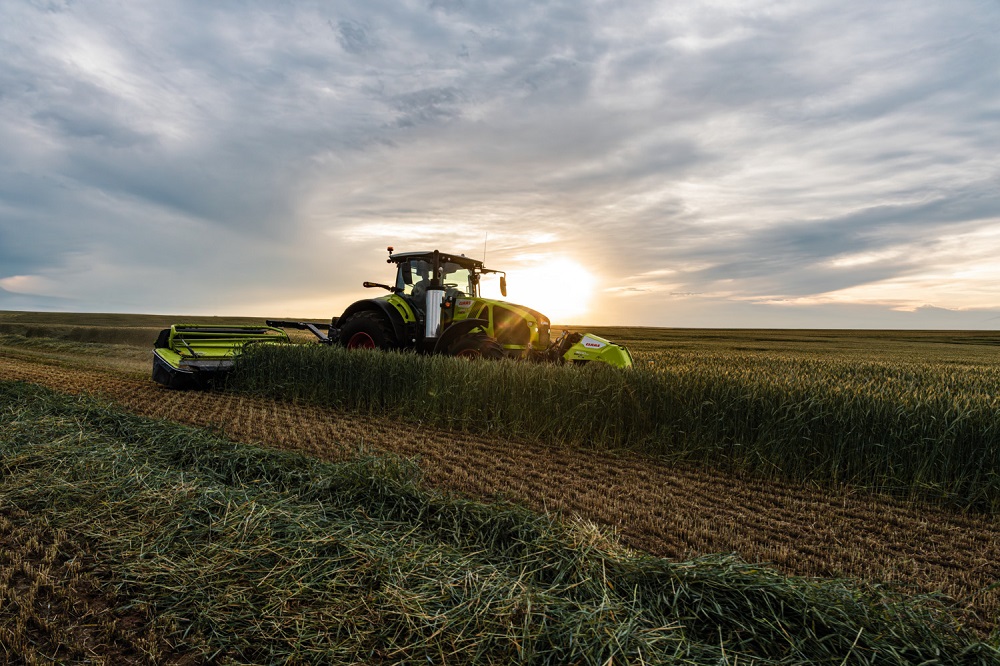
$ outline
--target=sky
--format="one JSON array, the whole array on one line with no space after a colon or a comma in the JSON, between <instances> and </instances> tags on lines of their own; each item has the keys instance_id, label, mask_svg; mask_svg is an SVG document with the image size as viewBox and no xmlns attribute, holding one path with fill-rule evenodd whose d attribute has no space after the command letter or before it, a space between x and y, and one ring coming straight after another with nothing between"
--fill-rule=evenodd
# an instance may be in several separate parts
<instances>
[{"instance_id":1,"label":"sky","mask_svg":"<svg viewBox=\"0 0 1000 666\"><path fill-rule=\"evenodd\" d=\"M301 2L8 0L0 4L0 310L242 315L325 319L373 293L361 281L392 281L385 249L461 252L507 272L510 300L534 306L562 324L745 328L998 329L1000 320L1000 3L996 0L646 2L598 0L384 0Z\"/></svg>"}]
</instances>

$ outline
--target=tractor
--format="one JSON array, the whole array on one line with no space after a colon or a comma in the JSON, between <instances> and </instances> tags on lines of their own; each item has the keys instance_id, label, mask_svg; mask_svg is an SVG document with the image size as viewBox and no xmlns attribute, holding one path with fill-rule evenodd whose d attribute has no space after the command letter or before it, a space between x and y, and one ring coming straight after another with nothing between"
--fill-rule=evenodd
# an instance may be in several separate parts
<instances>
[{"instance_id":1,"label":"tractor","mask_svg":"<svg viewBox=\"0 0 1000 666\"><path fill-rule=\"evenodd\" d=\"M480 280L484 274L498 274L501 294L506 297L506 272L485 268L483 261L439 251L397 253L389 246L387 263L395 264L395 281L391 284L364 281L363 287L387 290L387 295L354 302L328 326L302 322L268 320L269 326L310 330L324 343L341 345L350 349L410 350L468 358L502 359L509 358L540 362L603 363L618 367L631 367L632 359L627 349L595 335L564 332L555 339L551 339L549 318L533 309L501 300L481 297Z\"/></svg>"},{"instance_id":2,"label":"tractor","mask_svg":"<svg viewBox=\"0 0 1000 666\"><path fill-rule=\"evenodd\" d=\"M311 331L323 344L340 344L349 349L414 350L421 353L443 354L465 358L516 359L539 362L586 364L594 362L624 368L633 366L629 350L595 335L564 332L553 341L548 317L530 308L480 296L480 278L485 274L498 274L501 293L506 298L506 273L486 268L482 261L440 251L395 253L390 246L388 263L396 265L394 284L364 282L363 287L383 289L389 294L355 302L328 324L267 319L265 327L178 324L162 331L154 345L153 380L171 388L205 388L222 385L236 358L247 344L290 344L289 339L282 329L291 328Z\"/></svg>"}]
</instances>

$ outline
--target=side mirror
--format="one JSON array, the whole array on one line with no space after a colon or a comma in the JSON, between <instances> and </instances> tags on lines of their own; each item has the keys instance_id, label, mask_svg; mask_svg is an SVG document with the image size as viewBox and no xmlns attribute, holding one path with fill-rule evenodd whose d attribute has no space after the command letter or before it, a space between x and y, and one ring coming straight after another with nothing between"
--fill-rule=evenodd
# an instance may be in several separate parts
<instances>
[{"instance_id":1,"label":"side mirror","mask_svg":"<svg viewBox=\"0 0 1000 666\"><path fill-rule=\"evenodd\" d=\"M502 296L507 297L507 289L506 276L501 274L500 283L500 288Z\"/></svg>"}]
</instances>

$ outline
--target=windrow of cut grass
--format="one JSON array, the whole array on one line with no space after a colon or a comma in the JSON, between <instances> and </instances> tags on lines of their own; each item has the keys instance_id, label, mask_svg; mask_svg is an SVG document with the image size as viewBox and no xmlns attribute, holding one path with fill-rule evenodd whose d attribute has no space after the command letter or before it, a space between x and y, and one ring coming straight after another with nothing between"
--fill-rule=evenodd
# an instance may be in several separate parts
<instances>
[{"instance_id":1,"label":"windrow of cut grass","mask_svg":"<svg viewBox=\"0 0 1000 666\"><path fill-rule=\"evenodd\" d=\"M75 539L84 539L132 603L148 604L175 647L221 663L659 663L1000 664L996 638L980 643L955 627L931 598L904 597L877 587L862 588L846 581L791 578L723 555L678 563L626 551L608 534L587 523L566 523L510 505L477 503L443 496L420 487L417 467L407 461L366 455L335 465L297 455L235 444L205 431L126 415L86 399L61 396L21 382L0 382L0 505L15 505Z\"/></svg>"},{"instance_id":2,"label":"windrow of cut grass","mask_svg":"<svg viewBox=\"0 0 1000 666\"><path fill-rule=\"evenodd\" d=\"M260 325L261 321L253 318L131 314L0 311L0 334L27 338L56 340L68 342L125 346L147 349L151 348L160 330L176 323L200 323L212 325L243 324Z\"/></svg>"},{"instance_id":3,"label":"windrow of cut grass","mask_svg":"<svg viewBox=\"0 0 1000 666\"><path fill-rule=\"evenodd\" d=\"M472 432L561 442L573 446L634 449L687 460L705 461L734 471L823 483L847 483L877 491L996 512L1000 505L1000 365L966 365L844 358L806 358L727 352L682 355L638 354L636 368L624 372L605 367L540 366L514 362L470 363L460 359L388 352L358 353L316 345L250 348L239 362L228 386L234 389L278 399L298 400L362 412L396 414L402 419Z\"/></svg>"},{"instance_id":4,"label":"windrow of cut grass","mask_svg":"<svg viewBox=\"0 0 1000 666\"><path fill-rule=\"evenodd\" d=\"M134 345L126 344L116 344L105 342L90 342L76 341L65 338L44 337L9 334L0 332L0 347L11 347L30 350L95 357L141 358L148 361L149 346L138 348Z\"/></svg>"}]
</instances>

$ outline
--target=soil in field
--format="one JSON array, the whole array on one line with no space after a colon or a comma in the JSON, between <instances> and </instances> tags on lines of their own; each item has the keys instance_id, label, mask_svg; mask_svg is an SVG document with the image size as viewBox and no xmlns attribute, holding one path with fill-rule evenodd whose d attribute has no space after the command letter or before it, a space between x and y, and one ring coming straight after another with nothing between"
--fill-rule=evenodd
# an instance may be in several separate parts
<instances>
[{"instance_id":1,"label":"soil in field","mask_svg":"<svg viewBox=\"0 0 1000 666\"><path fill-rule=\"evenodd\" d=\"M164 638L164 632L149 612L137 605L132 605L124 600L85 544L75 541L63 532L51 529L25 512L5 506L0 514L0 658L5 663L46 664L56 663L123 664L194 664L189 655L173 648Z\"/></svg>"},{"instance_id":2,"label":"soil in field","mask_svg":"<svg viewBox=\"0 0 1000 666\"><path fill-rule=\"evenodd\" d=\"M751 562L771 562L784 573L811 576L843 576L894 584L915 592L942 592L956 602L958 612L971 626L986 634L996 627L1000 604L1000 590L989 588L1000 579L1000 521L996 517L961 513L857 493L743 479L701 468L666 463L635 453L614 454L463 435L430 428L403 427L391 420L217 393L173 392L152 383L108 372L41 364L34 360L5 355L0 349L0 378L25 380L72 393L87 392L110 399L139 414L216 428L233 439L300 451L329 460L351 455L360 448L389 451L418 458L430 484L475 498L502 496L537 508L577 515L615 527L627 544L658 555L685 559L702 554L734 552Z\"/></svg>"}]
</instances>

